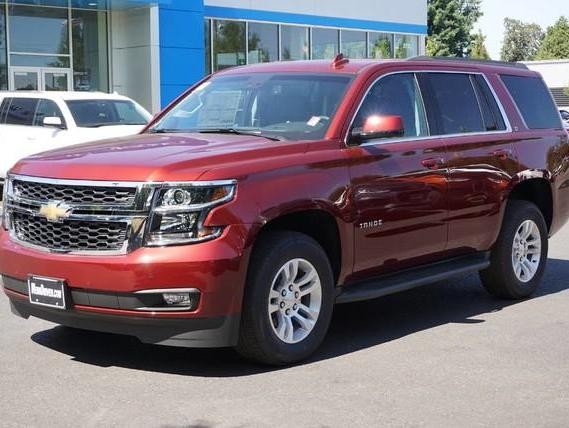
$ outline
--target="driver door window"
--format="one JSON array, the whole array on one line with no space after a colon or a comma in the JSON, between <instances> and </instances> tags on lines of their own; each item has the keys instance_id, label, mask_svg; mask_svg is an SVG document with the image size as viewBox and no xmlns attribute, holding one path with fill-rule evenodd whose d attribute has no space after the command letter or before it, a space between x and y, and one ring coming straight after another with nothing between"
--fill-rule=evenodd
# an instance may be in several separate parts
<instances>
[{"instance_id":1,"label":"driver door window","mask_svg":"<svg viewBox=\"0 0 569 428\"><path fill-rule=\"evenodd\" d=\"M44 127L43 120L47 117L57 117L61 119L62 124L65 124L65 120L62 113L60 109L54 101L45 99L41 99L37 107L35 114L33 126Z\"/></svg>"},{"instance_id":2,"label":"driver door window","mask_svg":"<svg viewBox=\"0 0 569 428\"><path fill-rule=\"evenodd\" d=\"M362 127L366 119L371 116L399 116L402 120L404 128L404 138L408 138L428 136L429 132L426 116L421 93L414 74L411 73L389 75L382 78L372 86L365 98L354 122L354 128Z\"/></svg>"}]
</instances>

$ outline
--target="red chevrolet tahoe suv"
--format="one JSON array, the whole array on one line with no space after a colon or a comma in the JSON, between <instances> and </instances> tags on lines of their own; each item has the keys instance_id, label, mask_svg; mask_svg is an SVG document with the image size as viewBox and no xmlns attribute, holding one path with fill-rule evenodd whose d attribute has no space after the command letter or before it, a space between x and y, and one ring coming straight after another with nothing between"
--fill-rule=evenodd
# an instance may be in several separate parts
<instances>
[{"instance_id":1,"label":"red chevrolet tahoe suv","mask_svg":"<svg viewBox=\"0 0 569 428\"><path fill-rule=\"evenodd\" d=\"M318 349L329 327L334 304L370 299L477 270L486 289L497 297L517 299L529 296L542 280L548 251L548 237L557 232L569 217L569 142L552 99L540 76L522 66L424 58L399 61L349 61L338 56L334 61L294 62L248 66L220 72L198 83L156 118L141 135L66 148L30 157L15 165L6 179L0 245L0 272L13 312L25 318L33 316L68 326L137 336L142 342L193 347L234 347L247 358L270 364L285 364L302 360Z\"/></svg>"}]
</instances>

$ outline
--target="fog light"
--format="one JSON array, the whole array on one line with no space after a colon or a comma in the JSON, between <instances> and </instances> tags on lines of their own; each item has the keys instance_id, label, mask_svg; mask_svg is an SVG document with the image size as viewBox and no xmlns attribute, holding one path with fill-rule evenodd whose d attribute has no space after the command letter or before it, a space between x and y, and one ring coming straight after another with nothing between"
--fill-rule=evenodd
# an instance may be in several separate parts
<instances>
[{"instance_id":1,"label":"fog light","mask_svg":"<svg viewBox=\"0 0 569 428\"><path fill-rule=\"evenodd\" d=\"M192 302L192 298L190 293L185 292L179 293L164 293L162 294L164 301L167 305L186 306L191 306Z\"/></svg>"}]
</instances>

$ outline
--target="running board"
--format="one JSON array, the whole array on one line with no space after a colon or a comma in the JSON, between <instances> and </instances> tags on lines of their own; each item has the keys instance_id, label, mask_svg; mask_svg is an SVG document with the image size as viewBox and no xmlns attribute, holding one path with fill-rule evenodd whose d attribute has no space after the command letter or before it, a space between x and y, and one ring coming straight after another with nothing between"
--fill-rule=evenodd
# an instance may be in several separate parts
<instances>
[{"instance_id":1,"label":"running board","mask_svg":"<svg viewBox=\"0 0 569 428\"><path fill-rule=\"evenodd\" d=\"M490 252L485 252L472 255L455 258L406 270L402 272L380 276L372 279L348 285L342 287L340 293L336 299L336 303L341 304L373 299L430 284L456 276L486 269L490 264L489 258Z\"/></svg>"}]
</instances>

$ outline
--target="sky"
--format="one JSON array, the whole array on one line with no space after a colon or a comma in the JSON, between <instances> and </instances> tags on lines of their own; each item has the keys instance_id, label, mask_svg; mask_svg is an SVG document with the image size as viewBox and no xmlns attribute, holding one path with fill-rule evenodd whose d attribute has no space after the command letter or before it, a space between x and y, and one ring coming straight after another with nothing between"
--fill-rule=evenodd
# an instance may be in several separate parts
<instances>
[{"instance_id":1,"label":"sky","mask_svg":"<svg viewBox=\"0 0 569 428\"><path fill-rule=\"evenodd\" d=\"M537 23L545 30L557 20L559 16L566 15L569 19L569 0L482 0L482 10L484 15L479 21L474 30L481 29L486 38L486 45L493 60L499 60L504 33L503 19L507 17L521 20L525 22Z\"/></svg>"}]
</instances>

